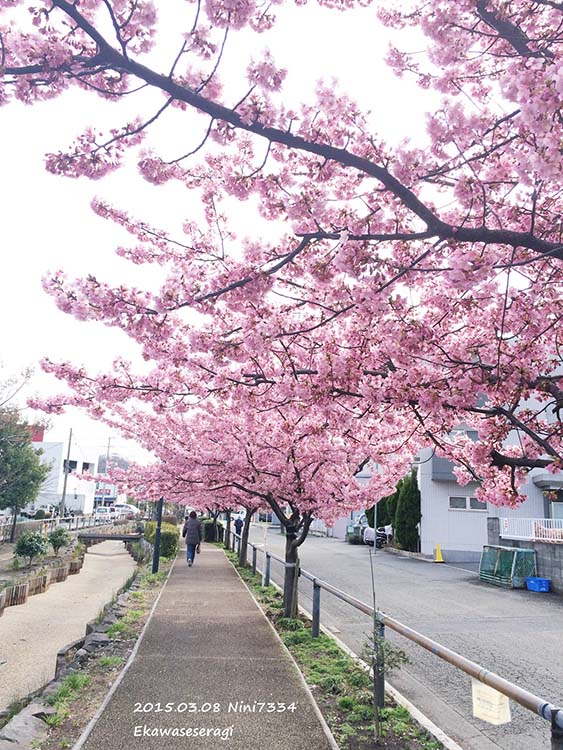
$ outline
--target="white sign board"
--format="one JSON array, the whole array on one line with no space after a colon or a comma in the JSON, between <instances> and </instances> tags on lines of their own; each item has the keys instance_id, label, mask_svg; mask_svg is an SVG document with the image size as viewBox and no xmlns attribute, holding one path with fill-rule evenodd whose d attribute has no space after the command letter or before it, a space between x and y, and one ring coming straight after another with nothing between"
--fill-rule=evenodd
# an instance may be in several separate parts
<instances>
[{"instance_id":1,"label":"white sign board","mask_svg":"<svg viewBox=\"0 0 563 750\"><path fill-rule=\"evenodd\" d=\"M508 697L499 692L493 688L473 679L472 686L473 716L495 725L505 724L511 722L511 717L509 701Z\"/></svg>"}]
</instances>

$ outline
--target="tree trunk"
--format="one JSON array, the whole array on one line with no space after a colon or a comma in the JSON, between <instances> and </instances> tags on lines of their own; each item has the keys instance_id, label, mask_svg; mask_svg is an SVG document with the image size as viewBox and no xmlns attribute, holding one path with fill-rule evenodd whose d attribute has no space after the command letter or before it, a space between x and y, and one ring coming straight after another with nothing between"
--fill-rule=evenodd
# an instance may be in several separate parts
<instances>
[{"instance_id":1,"label":"tree trunk","mask_svg":"<svg viewBox=\"0 0 563 750\"><path fill-rule=\"evenodd\" d=\"M286 539L285 562L290 566L285 568L284 581L284 617L292 617L292 615L297 609L298 604L297 597L296 567L298 559L298 548L295 543L296 539L296 532L295 527L290 525L286 527Z\"/></svg>"},{"instance_id":2,"label":"tree trunk","mask_svg":"<svg viewBox=\"0 0 563 750\"><path fill-rule=\"evenodd\" d=\"M11 532L10 537L10 542L13 543L15 539L16 524L17 518L17 508L18 507L14 506L13 511L13 516Z\"/></svg>"},{"instance_id":3,"label":"tree trunk","mask_svg":"<svg viewBox=\"0 0 563 750\"><path fill-rule=\"evenodd\" d=\"M244 524L241 536L241 541L239 557L239 565L243 567L247 565L247 554L248 540L251 521L255 510L247 510L245 516Z\"/></svg>"},{"instance_id":4,"label":"tree trunk","mask_svg":"<svg viewBox=\"0 0 563 750\"><path fill-rule=\"evenodd\" d=\"M225 536L224 545L227 550L231 549L230 548L230 544L231 522L231 511L227 509L226 514L226 523Z\"/></svg>"}]
</instances>

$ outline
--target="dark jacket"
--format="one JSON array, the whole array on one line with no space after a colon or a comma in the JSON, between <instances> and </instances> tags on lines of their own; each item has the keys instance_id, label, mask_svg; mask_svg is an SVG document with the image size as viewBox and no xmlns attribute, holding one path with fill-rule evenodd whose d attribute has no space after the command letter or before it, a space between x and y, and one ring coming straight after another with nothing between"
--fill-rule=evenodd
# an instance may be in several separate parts
<instances>
[{"instance_id":1,"label":"dark jacket","mask_svg":"<svg viewBox=\"0 0 563 750\"><path fill-rule=\"evenodd\" d=\"M186 544L198 544L202 539L202 527L200 521L196 518L189 518L185 521L181 536L184 536L186 540Z\"/></svg>"}]
</instances>

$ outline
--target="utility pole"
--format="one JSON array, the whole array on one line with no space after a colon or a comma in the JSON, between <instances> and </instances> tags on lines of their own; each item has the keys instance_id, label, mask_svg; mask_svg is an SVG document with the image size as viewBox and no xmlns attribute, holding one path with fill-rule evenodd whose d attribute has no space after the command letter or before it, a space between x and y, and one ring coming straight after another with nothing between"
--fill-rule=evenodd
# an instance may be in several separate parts
<instances>
[{"instance_id":1,"label":"utility pole","mask_svg":"<svg viewBox=\"0 0 563 750\"><path fill-rule=\"evenodd\" d=\"M71 446L72 436L72 428L70 428L69 438L67 450L67 455L66 460L63 465L64 475L62 495L59 507L59 517L63 518L64 514L66 496L67 482L70 471L70 463L69 465L70 457Z\"/></svg>"},{"instance_id":2,"label":"utility pole","mask_svg":"<svg viewBox=\"0 0 563 750\"><path fill-rule=\"evenodd\" d=\"M102 498L101 503L98 504L105 507L106 494L105 494L107 486L105 480L98 484ZM108 437L107 447L106 452L106 461L104 474L107 476L109 467L109 463L110 445L111 437Z\"/></svg>"}]
</instances>

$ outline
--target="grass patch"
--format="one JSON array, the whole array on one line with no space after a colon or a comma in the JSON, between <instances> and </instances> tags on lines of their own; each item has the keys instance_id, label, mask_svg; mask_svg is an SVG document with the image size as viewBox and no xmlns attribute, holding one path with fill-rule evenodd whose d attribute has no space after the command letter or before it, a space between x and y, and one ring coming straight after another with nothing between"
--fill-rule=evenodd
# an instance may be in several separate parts
<instances>
[{"instance_id":1,"label":"grass patch","mask_svg":"<svg viewBox=\"0 0 563 750\"><path fill-rule=\"evenodd\" d=\"M123 664L125 660L122 656L114 655L112 656L103 656L99 658L97 662L100 667L107 668L114 668L119 666Z\"/></svg>"},{"instance_id":2,"label":"grass patch","mask_svg":"<svg viewBox=\"0 0 563 750\"><path fill-rule=\"evenodd\" d=\"M71 714L70 704L78 698L80 692L91 684L92 678L86 674L72 673L67 676L58 690L47 697L46 702L56 709L56 713L45 717L45 722L51 727L59 727Z\"/></svg>"},{"instance_id":3,"label":"grass patch","mask_svg":"<svg viewBox=\"0 0 563 750\"><path fill-rule=\"evenodd\" d=\"M138 622L144 615L144 610L134 609L130 610L123 616L122 621L127 624L134 624Z\"/></svg>"},{"instance_id":4,"label":"grass patch","mask_svg":"<svg viewBox=\"0 0 563 750\"><path fill-rule=\"evenodd\" d=\"M140 588L151 588L160 584L163 583L168 575L168 571L160 571L156 573L148 573L142 576L140 580Z\"/></svg>"},{"instance_id":5,"label":"grass patch","mask_svg":"<svg viewBox=\"0 0 563 750\"><path fill-rule=\"evenodd\" d=\"M47 703L53 706L73 700L77 697L78 692L91 684L91 679L88 675L77 673L72 673L67 676L58 690L47 697Z\"/></svg>"},{"instance_id":6,"label":"grass patch","mask_svg":"<svg viewBox=\"0 0 563 750\"><path fill-rule=\"evenodd\" d=\"M106 632L107 636L112 639L120 638L131 634L131 630L125 622L119 621L111 625Z\"/></svg>"}]
</instances>

